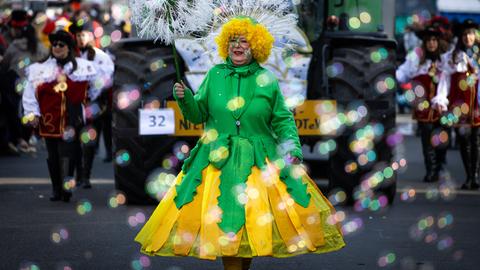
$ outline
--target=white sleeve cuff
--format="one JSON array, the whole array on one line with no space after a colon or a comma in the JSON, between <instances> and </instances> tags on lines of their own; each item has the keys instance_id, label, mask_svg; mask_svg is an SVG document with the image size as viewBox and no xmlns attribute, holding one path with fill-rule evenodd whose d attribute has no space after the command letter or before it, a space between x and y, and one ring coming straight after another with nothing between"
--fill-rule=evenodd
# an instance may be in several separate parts
<instances>
[{"instance_id":1,"label":"white sleeve cuff","mask_svg":"<svg viewBox=\"0 0 480 270\"><path fill-rule=\"evenodd\" d=\"M446 97L437 95L438 96L436 96L431 100L432 104L437 104L443 106L448 106L449 102L449 101Z\"/></svg>"}]
</instances>

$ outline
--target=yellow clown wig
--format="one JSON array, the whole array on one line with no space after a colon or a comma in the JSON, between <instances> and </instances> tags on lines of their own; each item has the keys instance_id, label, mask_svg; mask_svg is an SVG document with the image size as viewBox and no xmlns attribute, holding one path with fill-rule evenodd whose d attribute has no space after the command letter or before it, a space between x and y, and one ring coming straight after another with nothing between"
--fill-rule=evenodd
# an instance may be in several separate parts
<instances>
[{"instance_id":1,"label":"yellow clown wig","mask_svg":"<svg viewBox=\"0 0 480 270\"><path fill-rule=\"evenodd\" d=\"M219 35L215 40L218 46L220 56L224 59L228 58L229 48L229 43L231 38L243 35L249 44L252 51L253 58L258 62L261 63L265 62L268 58L273 47L274 38L267 29L266 27L258 23L253 19L249 17L236 17L224 24Z\"/></svg>"}]
</instances>

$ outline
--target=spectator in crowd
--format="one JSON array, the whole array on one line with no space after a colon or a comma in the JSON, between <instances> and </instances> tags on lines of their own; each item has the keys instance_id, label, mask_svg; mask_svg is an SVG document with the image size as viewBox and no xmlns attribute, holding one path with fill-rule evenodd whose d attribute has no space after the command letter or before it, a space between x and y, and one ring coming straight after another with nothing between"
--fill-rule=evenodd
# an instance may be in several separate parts
<instances>
[{"instance_id":1,"label":"spectator in crowd","mask_svg":"<svg viewBox=\"0 0 480 270\"><path fill-rule=\"evenodd\" d=\"M9 23L13 40L7 49L2 59L0 72L2 76L2 96L4 100L2 106L3 113L7 116L8 126L8 136L9 146L12 151L20 151L24 152L35 151L35 148L28 143L32 133L32 129L24 127L21 122L21 97L25 84L26 75L25 70L29 65L36 62L45 60L48 55L48 51L38 40L35 31L28 18L26 10L14 10L11 15L11 19Z\"/></svg>"},{"instance_id":2,"label":"spectator in crowd","mask_svg":"<svg viewBox=\"0 0 480 270\"><path fill-rule=\"evenodd\" d=\"M99 21L91 17L87 9L86 8L82 8L74 13L74 14L71 21L74 22L79 22L90 27L93 35L93 38L91 42L93 42L93 46L98 47L96 48L101 48L101 35L99 33L103 34L103 27L101 30L97 30L97 28L101 28L102 26ZM96 30L100 32L96 33Z\"/></svg>"},{"instance_id":3,"label":"spectator in crowd","mask_svg":"<svg viewBox=\"0 0 480 270\"><path fill-rule=\"evenodd\" d=\"M441 34L440 39L447 43L447 50L449 51L454 49L454 36L451 28L452 26L448 19L448 18L442 16L436 15L435 14L425 25L430 26L436 28Z\"/></svg>"},{"instance_id":4,"label":"spectator in crowd","mask_svg":"<svg viewBox=\"0 0 480 270\"><path fill-rule=\"evenodd\" d=\"M422 29L422 25L420 23L416 22L412 24L407 26L403 35L403 43L405 50L407 54L413 50L414 49L420 46L421 42L421 40L416 36L418 35L414 34Z\"/></svg>"},{"instance_id":5,"label":"spectator in crowd","mask_svg":"<svg viewBox=\"0 0 480 270\"><path fill-rule=\"evenodd\" d=\"M131 25L128 21L122 20L120 23L118 28L120 29L122 36L122 38L129 38L131 33Z\"/></svg>"},{"instance_id":6,"label":"spectator in crowd","mask_svg":"<svg viewBox=\"0 0 480 270\"><path fill-rule=\"evenodd\" d=\"M0 32L0 61L0 63L2 59L8 45L6 40L2 33Z\"/></svg>"},{"instance_id":7,"label":"spectator in crowd","mask_svg":"<svg viewBox=\"0 0 480 270\"><path fill-rule=\"evenodd\" d=\"M39 39L45 47L49 48L51 46L49 42L48 35L54 31L55 29L55 22L49 18L48 18L46 14L41 12L38 12L35 16L33 20L33 25L36 30L37 34L37 35Z\"/></svg>"}]
</instances>

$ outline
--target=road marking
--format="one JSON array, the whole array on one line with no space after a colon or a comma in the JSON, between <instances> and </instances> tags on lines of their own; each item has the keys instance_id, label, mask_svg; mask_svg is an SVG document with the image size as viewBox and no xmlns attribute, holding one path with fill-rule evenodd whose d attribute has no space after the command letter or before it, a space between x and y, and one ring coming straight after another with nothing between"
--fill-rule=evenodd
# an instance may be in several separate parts
<instances>
[{"instance_id":1,"label":"road marking","mask_svg":"<svg viewBox=\"0 0 480 270\"><path fill-rule=\"evenodd\" d=\"M437 189L416 188L411 187L413 188L407 188L397 189L397 193L401 193L406 192L412 189L415 190L415 193L424 194L431 192L434 190L438 192L439 193L441 193L441 191ZM451 190L452 194L459 195L473 195L478 196L480 195L480 191L467 190L463 190L453 189L455 190Z\"/></svg>"},{"instance_id":2,"label":"road marking","mask_svg":"<svg viewBox=\"0 0 480 270\"><path fill-rule=\"evenodd\" d=\"M3 185L50 185L51 183L48 178L0 178L0 186ZM416 188L412 187L410 188L398 188L396 192L401 193L409 191L410 189L414 189L416 194L425 194L432 191L432 189L424 188ZM471 195L480 196L480 191L460 190L452 190L451 193L458 195ZM108 185L114 184L114 179L92 179L91 184ZM322 181L317 181L322 184ZM435 190L440 193L438 189Z\"/></svg>"},{"instance_id":3,"label":"road marking","mask_svg":"<svg viewBox=\"0 0 480 270\"><path fill-rule=\"evenodd\" d=\"M0 178L0 185L50 185L51 183L50 179L46 178ZM114 184L114 180L112 179L92 179L91 182L93 184L101 184L99 185L108 184Z\"/></svg>"}]
</instances>

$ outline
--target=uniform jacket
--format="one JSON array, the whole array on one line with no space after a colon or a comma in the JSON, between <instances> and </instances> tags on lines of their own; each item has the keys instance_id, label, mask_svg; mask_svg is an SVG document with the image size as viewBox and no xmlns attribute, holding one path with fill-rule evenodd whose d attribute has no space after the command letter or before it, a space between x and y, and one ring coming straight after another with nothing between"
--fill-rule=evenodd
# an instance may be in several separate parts
<instances>
[{"instance_id":1,"label":"uniform jacket","mask_svg":"<svg viewBox=\"0 0 480 270\"><path fill-rule=\"evenodd\" d=\"M102 89L106 89L112 86L113 82L114 64L109 55L103 51L99 49L94 47L95 52L95 56L92 61L97 72L97 79L96 83L98 88ZM87 51L81 53L80 58L87 60Z\"/></svg>"},{"instance_id":2,"label":"uniform jacket","mask_svg":"<svg viewBox=\"0 0 480 270\"><path fill-rule=\"evenodd\" d=\"M437 93L432 102L448 106L449 113L456 125L467 125L480 126L480 110L478 102L478 78L479 72L477 59L470 58L465 52L457 52L456 61L452 61L452 52L442 55L442 62L444 62Z\"/></svg>"},{"instance_id":3,"label":"uniform jacket","mask_svg":"<svg viewBox=\"0 0 480 270\"><path fill-rule=\"evenodd\" d=\"M97 98L101 90L94 87L97 76L96 70L91 62L76 57L77 67L75 71L71 72L73 66L71 62L67 63L63 68L59 66L54 58L49 58L46 62L30 65L27 70L27 83L23 95L23 105L25 114L32 114L40 116L39 130L41 136L48 137L62 137L65 129L68 126L76 127L82 125L84 120L83 109L83 105L87 102L87 97L93 100Z\"/></svg>"},{"instance_id":4,"label":"uniform jacket","mask_svg":"<svg viewBox=\"0 0 480 270\"><path fill-rule=\"evenodd\" d=\"M413 86L416 96L413 105L414 109L413 118L421 122L427 122L432 123L438 121L440 117L438 111L433 109L431 102L432 98L436 96L437 93L438 79L440 77L442 66L441 60L433 61L430 59L426 59L424 63L420 65L420 59L417 52L422 49L418 48L408 55L406 61L396 70L396 77L399 82L404 83L411 81L415 84ZM415 87L419 85L423 91L415 91Z\"/></svg>"}]
</instances>

